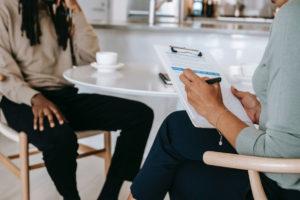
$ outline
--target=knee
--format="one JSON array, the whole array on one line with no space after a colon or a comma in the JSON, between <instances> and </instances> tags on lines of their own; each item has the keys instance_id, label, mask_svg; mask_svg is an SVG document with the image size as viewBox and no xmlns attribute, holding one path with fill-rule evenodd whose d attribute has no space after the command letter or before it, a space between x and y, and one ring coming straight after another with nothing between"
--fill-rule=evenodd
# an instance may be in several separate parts
<instances>
[{"instance_id":1,"label":"knee","mask_svg":"<svg viewBox=\"0 0 300 200\"><path fill-rule=\"evenodd\" d=\"M165 126L170 130L171 130L175 129L171 127L176 127L175 130L179 128L182 129L182 127L185 127L186 122L190 119L185 111L176 111L167 116L163 123L163 126Z\"/></svg>"},{"instance_id":2,"label":"knee","mask_svg":"<svg viewBox=\"0 0 300 200\"><path fill-rule=\"evenodd\" d=\"M167 123L181 123L187 120L188 119L189 119L188 115L187 115L186 111L177 111L175 112L174 112L169 115L168 116L165 121Z\"/></svg>"},{"instance_id":3,"label":"knee","mask_svg":"<svg viewBox=\"0 0 300 200\"><path fill-rule=\"evenodd\" d=\"M168 140L172 141L174 137L178 137L182 136L182 131L186 129L186 122L190 119L185 111L177 111L172 113L166 118L161 126L159 133L159 136L164 138L167 137L168 139Z\"/></svg>"},{"instance_id":4,"label":"knee","mask_svg":"<svg viewBox=\"0 0 300 200\"><path fill-rule=\"evenodd\" d=\"M154 111L149 106L145 105L144 106L144 115L145 115L147 120L152 123L154 119Z\"/></svg>"},{"instance_id":5,"label":"knee","mask_svg":"<svg viewBox=\"0 0 300 200\"><path fill-rule=\"evenodd\" d=\"M154 118L154 113L152 109L150 107L143 103L138 102L135 107L137 112L139 113L138 115L143 119L147 120L147 121L152 123L152 122Z\"/></svg>"},{"instance_id":6,"label":"knee","mask_svg":"<svg viewBox=\"0 0 300 200\"><path fill-rule=\"evenodd\" d=\"M63 124L65 125L56 125L56 127L47 129L45 135L45 143L48 145L45 145L44 152L55 154L68 154L69 156L73 155L77 155L78 146L77 139L76 135L72 128L67 124Z\"/></svg>"},{"instance_id":7,"label":"knee","mask_svg":"<svg viewBox=\"0 0 300 200\"><path fill-rule=\"evenodd\" d=\"M73 129L67 124L63 125L58 125L56 129L53 129L54 135L54 137L57 142L57 144L75 147L77 146L77 138L75 133Z\"/></svg>"}]
</instances>

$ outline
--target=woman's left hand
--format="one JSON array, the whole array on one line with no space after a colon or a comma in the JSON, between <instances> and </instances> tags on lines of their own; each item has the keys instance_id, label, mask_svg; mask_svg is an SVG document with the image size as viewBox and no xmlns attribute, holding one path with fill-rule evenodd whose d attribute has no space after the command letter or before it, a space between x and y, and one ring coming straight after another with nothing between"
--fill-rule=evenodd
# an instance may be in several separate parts
<instances>
[{"instance_id":1,"label":"woman's left hand","mask_svg":"<svg viewBox=\"0 0 300 200\"><path fill-rule=\"evenodd\" d=\"M221 89L220 84L216 84L210 85L205 81L210 78L205 78L197 76L191 69L186 69L180 76L180 80L184 83L187 95L187 98L189 102L201 116L205 117L212 125L216 125L218 116L227 110L223 103Z\"/></svg>"}]
</instances>

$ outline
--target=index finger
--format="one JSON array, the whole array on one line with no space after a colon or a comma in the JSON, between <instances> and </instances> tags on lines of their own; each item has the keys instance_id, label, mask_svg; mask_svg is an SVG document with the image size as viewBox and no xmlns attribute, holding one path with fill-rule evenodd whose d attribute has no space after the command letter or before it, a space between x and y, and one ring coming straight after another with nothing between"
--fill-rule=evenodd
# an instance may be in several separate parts
<instances>
[{"instance_id":1,"label":"index finger","mask_svg":"<svg viewBox=\"0 0 300 200\"><path fill-rule=\"evenodd\" d=\"M48 119L50 127L53 128L55 127L55 122L54 121L52 112L51 112L48 108L44 110L44 113L45 115Z\"/></svg>"},{"instance_id":2,"label":"index finger","mask_svg":"<svg viewBox=\"0 0 300 200\"><path fill-rule=\"evenodd\" d=\"M191 87L192 83L187 77L182 74L180 75L180 79L185 86L187 87Z\"/></svg>"},{"instance_id":3,"label":"index finger","mask_svg":"<svg viewBox=\"0 0 300 200\"><path fill-rule=\"evenodd\" d=\"M193 82L194 81L195 81L200 77L198 76L190 69L186 69L185 71L184 69L183 75L188 79Z\"/></svg>"}]
</instances>

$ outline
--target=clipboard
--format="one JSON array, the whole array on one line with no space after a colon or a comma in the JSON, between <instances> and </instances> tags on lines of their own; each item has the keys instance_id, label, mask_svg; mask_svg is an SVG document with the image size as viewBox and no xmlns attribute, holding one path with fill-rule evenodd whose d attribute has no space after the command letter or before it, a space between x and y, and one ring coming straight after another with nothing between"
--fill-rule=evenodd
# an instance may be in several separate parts
<instances>
[{"instance_id":1,"label":"clipboard","mask_svg":"<svg viewBox=\"0 0 300 200\"><path fill-rule=\"evenodd\" d=\"M173 46L154 46L155 50L170 78L175 88L184 107L192 122L195 127L208 128L214 128L205 118L198 114L194 108L190 105L187 99L185 88L179 77L184 70L188 68L194 71L199 76L211 78L222 77L221 85L223 101L226 107L232 112L240 119L250 126L254 126L251 120L247 115L239 100L231 93L231 86L226 78L222 72L218 64L211 55L205 48L201 48L201 50L185 48L179 48L179 51L175 52L172 49ZM199 53L199 52L201 52L201 57Z\"/></svg>"}]
</instances>

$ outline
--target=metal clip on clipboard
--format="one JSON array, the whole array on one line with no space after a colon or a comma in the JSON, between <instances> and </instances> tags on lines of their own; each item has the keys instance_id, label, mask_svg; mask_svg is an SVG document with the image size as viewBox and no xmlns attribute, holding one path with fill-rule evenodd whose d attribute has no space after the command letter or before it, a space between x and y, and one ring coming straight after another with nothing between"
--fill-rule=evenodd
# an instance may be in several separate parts
<instances>
[{"instance_id":1,"label":"metal clip on clipboard","mask_svg":"<svg viewBox=\"0 0 300 200\"><path fill-rule=\"evenodd\" d=\"M171 51L174 53L187 53L192 54L196 56L201 57L203 56L203 53L200 51L195 49L191 49L183 47L179 47L173 46L170 45Z\"/></svg>"}]
</instances>

